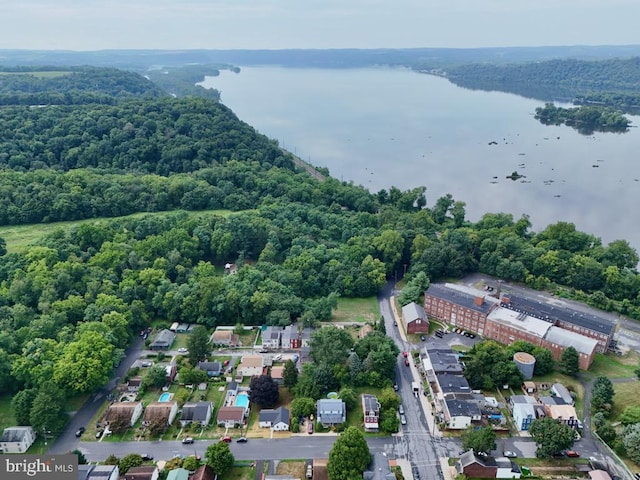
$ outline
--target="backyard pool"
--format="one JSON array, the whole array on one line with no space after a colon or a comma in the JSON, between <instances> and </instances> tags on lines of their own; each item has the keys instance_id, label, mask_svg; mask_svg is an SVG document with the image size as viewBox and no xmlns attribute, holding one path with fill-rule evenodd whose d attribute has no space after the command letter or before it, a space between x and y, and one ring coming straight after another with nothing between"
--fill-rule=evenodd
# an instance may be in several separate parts
<instances>
[{"instance_id":1,"label":"backyard pool","mask_svg":"<svg viewBox=\"0 0 640 480\"><path fill-rule=\"evenodd\" d=\"M171 400L173 396L173 394L169 392L165 392L161 394L159 398L159 402L167 402Z\"/></svg>"},{"instance_id":2,"label":"backyard pool","mask_svg":"<svg viewBox=\"0 0 640 480\"><path fill-rule=\"evenodd\" d=\"M243 394L241 393L236 396L235 402L235 406L247 408L249 404L249 399L247 394Z\"/></svg>"}]
</instances>

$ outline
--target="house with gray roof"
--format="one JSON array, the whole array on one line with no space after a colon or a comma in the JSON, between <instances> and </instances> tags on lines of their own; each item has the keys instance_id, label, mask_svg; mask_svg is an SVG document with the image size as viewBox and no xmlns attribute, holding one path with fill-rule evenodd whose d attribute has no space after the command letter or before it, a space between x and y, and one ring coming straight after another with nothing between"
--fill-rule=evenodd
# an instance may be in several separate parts
<instances>
[{"instance_id":1,"label":"house with gray roof","mask_svg":"<svg viewBox=\"0 0 640 480\"><path fill-rule=\"evenodd\" d=\"M460 375L454 375L446 373L436 375L437 381L438 386L442 394L455 393L467 393L472 392L468 382L464 376Z\"/></svg>"},{"instance_id":2,"label":"house with gray roof","mask_svg":"<svg viewBox=\"0 0 640 480\"><path fill-rule=\"evenodd\" d=\"M368 469L363 474L363 478L367 480L396 480L396 475L390 471L389 458L385 455L387 454L377 453L372 455L372 460Z\"/></svg>"},{"instance_id":3,"label":"house with gray roof","mask_svg":"<svg viewBox=\"0 0 640 480\"><path fill-rule=\"evenodd\" d=\"M36 434L32 426L15 426L4 429L2 436L0 439L0 450L4 453L24 453L29 449L36 439Z\"/></svg>"},{"instance_id":4,"label":"house with gray roof","mask_svg":"<svg viewBox=\"0 0 640 480\"><path fill-rule=\"evenodd\" d=\"M368 432L377 432L379 429L379 419L381 406L376 396L368 394L362 394L362 405L364 420L364 429Z\"/></svg>"},{"instance_id":5,"label":"house with gray roof","mask_svg":"<svg viewBox=\"0 0 640 480\"><path fill-rule=\"evenodd\" d=\"M197 363L197 369L201 370L206 372L208 377L220 377L222 370L222 364L218 361L211 361L213 362L206 361L202 361Z\"/></svg>"},{"instance_id":6,"label":"house with gray roof","mask_svg":"<svg viewBox=\"0 0 640 480\"><path fill-rule=\"evenodd\" d=\"M474 422L480 421L482 417L480 409L477 403L472 399L471 395L459 394L450 394L445 397L444 405L445 417L449 429L466 429Z\"/></svg>"},{"instance_id":7,"label":"house with gray roof","mask_svg":"<svg viewBox=\"0 0 640 480\"><path fill-rule=\"evenodd\" d=\"M290 423L290 413L288 409L284 407L280 407L275 409L262 409L259 414L259 426L262 428L270 428L275 431L288 431Z\"/></svg>"},{"instance_id":8,"label":"house with gray roof","mask_svg":"<svg viewBox=\"0 0 640 480\"><path fill-rule=\"evenodd\" d=\"M567 388L563 385L559 383L554 383L551 388L551 393L555 396L560 398L568 405L574 405L574 400Z\"/></svg>"},{"instance_id":9,"label":"house with gray roof","mask_svg":"<svg viewBox=\"0 0 640 480\"><path fill-rule=\"evenodd\" d=\"M118 465L88 465L78 464L78 480L119 480L119 469Z\"/></svg>"},{"instance_id":10,"label":"house with gray roof","mask_svg":"<svg viewBox=\"0 0 640 480\"><path fill-rule=\"evenodd\" d=\"M175 333L167 329L162 329L158 334L154 340L149 346L151 350L167 350L171 347L174 342L176 337Z\"/></svg>"},{"instance_id":11,"label":"house with gray roof","mask_svg":"<svg viewBox=\"0 0 640 480\"><path fill-rule=\"evenodd\" d=\"M188 480L189 478L190 472L187 470L183 468L175 468L171 470L170 470L167 475L166 480Z\"/></svg>"},{"instance_id":12,"label":"house with gray roof","mask_svg":"<svg viewBox=\"0 0 640 480\"><path fill-rule=\"evenodd\" d=\"M406 329L407 333L415 333L417 334L429 332L429 321L424 308L414 302L412 302L402 307L402 316Z\"/></svg>"},{"instance_id":13,"label":"house with gray roof","mask_svg":"<svg viewBox=\"0 0 640 480\"><path fill-rule=\"evenodd\" d=\"M262 344L263 348L272 349L279 349L281 346L281 338L283 331L283 327L275 326L268 326L263 329L262 335Z\"/></svg>"},{"instance_id":14,"label":"house with gray roof","mask_svg":"<svg viewBox=\"0 0 640 480\"><path fill-rule=\"evenodd\" d=\"M182 427L192 423L196 423L204 427L206 427L210 422L214 407L213 402L201 401L199 402L188 402L183 405L180 419L180 423Z\"/></svg>"},{"instance_id":15,"label":"house with gray roof","mask_svg":"<svg viewBox=\"0 0 640 480\"><path fill-rule=\"evenodd\" d=\"M321 422L324 427L328 427L346 422L346 407L345 402L339 399L320 399L317 403L317 413L316 417L319 422Z\"/></svg>"}]
</instances>

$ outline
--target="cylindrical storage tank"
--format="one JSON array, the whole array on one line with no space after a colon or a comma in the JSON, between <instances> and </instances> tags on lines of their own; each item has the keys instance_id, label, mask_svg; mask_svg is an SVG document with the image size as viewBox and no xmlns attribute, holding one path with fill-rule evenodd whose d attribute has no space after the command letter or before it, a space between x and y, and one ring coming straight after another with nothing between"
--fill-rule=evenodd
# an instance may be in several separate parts
<instances>
[{"instance_id":1,"label":"cylindrical storage tank","mask_svg":"<svg viewBox=\"0 0 640 480\"><path fill-rule=\"evenodd\" d=\"M533 377L536 359L531 354L524 352L515 352L513 359L516 364L518 368L522 373L525 380L531 379Z\"/></svg>"}]
</instances>

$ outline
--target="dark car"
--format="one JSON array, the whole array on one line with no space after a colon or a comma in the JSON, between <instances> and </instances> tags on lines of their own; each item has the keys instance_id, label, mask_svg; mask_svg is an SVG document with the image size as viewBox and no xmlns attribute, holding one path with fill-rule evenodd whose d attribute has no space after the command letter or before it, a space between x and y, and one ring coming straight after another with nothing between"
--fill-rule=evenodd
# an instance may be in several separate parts
<instances>
[{"instance_id":1,"label":"dark car","mask_svg":"<svg viewBox=\"0 0 640 480\"><path fill-rule=\"evenodd\" d=\"M241 437L237 439L237 443L247 443L248 439L245 437Z\"/></svg>"},{"instance_id":2,"label":"dark car","mask_svg":"<svg viewBox=\"0 0 640 480\"><path fill-rule=\"evenodd\" d=\"M191 437L187 437L182 440L183 445L184 444L192 444L194 443L194 439Z\"/></svg>"},{"instance_id":3,"label":"dark car","mask_svg":"<svg viewBox=\"0 0 640 480\"><path fill-rule=\"evenodd\" d=\"M85 427L81 427L75 432L75 436L77 437L80 437L85 431Z\"/></svg>"},{"instance_id":4,"label":"dark car","mask_svg":"<svg viewBox=\"0 0 640 480\"><path fill-rule=\"evenodd\" d=\"M399 389L399 387L397 383L394 383L393 387L394 389L394 391L398 391Z\"/></svg>"},{"instance_id":5,"label":"dark car","mask_svg":"<svg viewBox=\"0 0 640 480\"><path fill-rule=\"evenodd\" d=\"M426 339L425 335L421 335L420 339L422 340L420 341L425 341Z\"/></svg>"},{"instance_id":6,"label":"dark car","mask_svg":"<svg viewBox=\"0 0 640 480\"><path fill-rule=\"evenodd\" d=\"M406 365L404 366L409 366L410 364L409 360L406 358L405 359L404 364Z\"/></svg>"},{"instance_id":7,"label":"dark car","mask_svg":"<svg viewBox=\"0 0 640 480\"><path fill-rule=\"evenodd\" d=\"M141 457L143 461L149 461L153 460L153 456L150 455L146 453L145 454L141 454Z\"/></svg>"}]
</instances>

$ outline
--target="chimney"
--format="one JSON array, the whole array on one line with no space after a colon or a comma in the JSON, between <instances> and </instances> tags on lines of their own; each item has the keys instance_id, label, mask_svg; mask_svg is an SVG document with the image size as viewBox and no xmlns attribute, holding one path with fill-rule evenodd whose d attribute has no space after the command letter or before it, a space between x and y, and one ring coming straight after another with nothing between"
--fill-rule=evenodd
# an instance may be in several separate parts
<instances>
[{"instance_id":1,"label":"chimney","mask_svg":"<svg viewBox=\"0 0 640 480\"><path fill-rule=\"evenodd\" d=\"M484 301L484 297L480 296L476 296L474 300L474 304L478 306L479 306L483 305Z\"/></svg>"},{"instance_id":2,"label":"chimney","mask_svg":"<svg viewBox=\"0 0 640 480\"><path fill-rule=\"evenodd\" d=\"M501 303L506 304L510 304L510 300L508 296L507 298L506 296L501 298Z\"/></svg>"}]
</instances>

